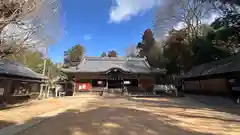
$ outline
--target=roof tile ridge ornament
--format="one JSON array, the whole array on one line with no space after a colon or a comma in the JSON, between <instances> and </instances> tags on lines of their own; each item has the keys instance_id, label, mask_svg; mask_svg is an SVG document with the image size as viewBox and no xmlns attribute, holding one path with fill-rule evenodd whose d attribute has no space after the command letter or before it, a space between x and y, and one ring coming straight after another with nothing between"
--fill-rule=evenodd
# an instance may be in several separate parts
<instances>
[{"instance_id":1,"label":"roof tile ridge ornament","mask_svg":"<svg viewBox=\"0 0 240 135\"><path fill-rule=\"evenodd\" d=\"M76 70L78 70L80 65L85 62L87 58L85 57L86 56L82 57L82 59L78 65L76 66Z\"/></svg>"},{"instance_id":2,"label":"roof tile ridge ornament","mask_svg":"<svg viewBox=\"0 0 240 135\"><path fill-rule=\"evenodd\" d=\"M131 61L142 61L146 59L146 58L132 57L125 57L125 60L129 61L133 60Z\"/></svg>"},{"instance_id":3,"label":"roof tile ridge ornament","mask_svg":"<svg viewBox=\"0 0 240 135\"><path fill-rule=\"evenodd\" d=\"M113 65L113 68L110 69L116 68L120 69L124 71L128 71L128 70L120 65L115 64L111 64Z\"/></svg>"},{"instance_id":4,"label":"roof tile ridge ornament","mask_svg":"<svg viewBox=\"0 0 240 135\"><path fill-rule=\"evenodd\" d=\"M100 61L98 60L108 61L111 60L109 61L113 60L117 60L119 61L126 60L124 58L120 57L86 57L87 60Z\"/></svg>"},{"instance_id":5,"label":"roof tile ridge ornament","mask_svg":"<svg viewBox=\"0 0 240 135\"><path fill-rule=\"evenodd\" d=\"M144 62L147 66L149 69L153 69L152 68L149 64L147 60L147 58L148 57L144 56Z\"/></svg>"},{"instance_id":6,"label":"roof tile ridge ornament","mask_svg":"<svg viewBox=\"0 0 240 135\"><path fill-rule=\"evenodd\" d=\"M118 69L122 72L126 72L127 73L132 71L130 70L129 70L119 65L113 64L112 63L113 67L108 69L106 72L109 72L114 69Z\"/></svg>"},{"instance_id":7,"label":"roof tile ridge ornament","mask_svg":"<svg viewBox=\"0 0 240 135\"><path fill-rule=\"evenodd\" d=\"M79 63L81 63L85 62L87 58L84 56L83 58L82 56L82 61Z\"/></svg>"}]
</instances>

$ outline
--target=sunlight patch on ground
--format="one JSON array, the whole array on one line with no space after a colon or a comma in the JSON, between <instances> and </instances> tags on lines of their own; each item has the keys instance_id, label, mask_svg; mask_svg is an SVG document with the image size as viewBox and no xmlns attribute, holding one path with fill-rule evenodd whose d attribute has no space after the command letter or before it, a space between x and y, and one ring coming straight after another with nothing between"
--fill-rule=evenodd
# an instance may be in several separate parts
<instances>
[{"instance_id":1,"label":"sunlight patch on ground","mask_svg":"<svg viewBox=\"0 0 240 135\"><path fill-rule=\"evenodd\" d=\"M179 113L170 113L164 112L166 113L161 113L161 116L159 116L159 120L165 120L160 117L164 114L172 120L168 120L168 124L170 124L181 127L182 128L191 131L189 130L200 132L210 133L219 134L225 134L229 132L229 131L239 133L240 131L240 126L239 122L234 119L227 118L227 116L225 115L218 116L220 115L215 116L213 114L216 112L205 112L202 110L196 110L195 108L195 112L191 110L190 112L186 111ZM197 114L193 114L196 113L197 111ZM211 115L210 117L208 116Z\"/></svg>"},{"instance_id":2,"label":"sunlight patch on ground","mask_svg":"<svg viewBox=\"0 0 240 135\"><path fill-rule=\"evenodd\" d=\"M146 100L143 98L134 100L118 99L96 99L89 101L84 104L80 104L75 107L70 109L63 115L58 116L65 122L61 125L59 119L52 122L57 124L45 123L42 126L47 129L52 129L52 126L59 130L59 134L65 134L65 127L71 135L93 135L97 134L102 135L127 134L130 135L147 134L152 135L165 134L158 131L164 131L173 133L176 131L183 133L200 133L223 135L239 135L240 131L240 124L239 120L240 116L229 113L222 112L216 109L211 108L205 105L195 102L186 98L169 98L166 102L165 98L149 98ZM33 134L40 135L32 129ZM73 103L79 103L79 99L78 99ZM63 126L64 128L57 128L58 126ZM68 104L72 104L72 102L68 102ZM53 104L47 104L51 106ZM135 101L140 100L141 102ZM46 108L46 103L44 107ZM44 125L49 124L49 126Z\"/></svg>"},{"instance_id":3,"label":"sunlight patch on ground","mask_svg":"<svg viewBox=\"0 0 240 135\"><path fill-rule=\"evenodd\" d=\"M100 135L112 135L111 130L109 129L104 129L100 131L99 134Z\"/></svg>"},{"instance_id":4,"label":"sunlight patch on ground","mask_svg":"<svg viewBox=\"0 0 240 135\"><path fill-rule=\"evenodd\" d=\"M147 131L146 132L151 135L159 135L159 133L151 129L147 129Z\"/></svg>"},{"instance_id":5,"label":"sunlight patch on ground","mask_svg":"<svg viewBox=\"0 0 240 135\"><path fill-rule=\"evenodd\" d=\"M51 98L53 99L48 99L48 103L57 103L59 101L56 99Z\"/></svg>"},{"instance_id":6,"label":"sunlight patch on ground","mask_svg":"<svg viewBox=\"0 0 240 135\"><path fill-rule=\"evenodd\" d=\"M81 128L73 128L75 129L71 129L71 131L72 135L89 135L81 131Z\"/></svg>"},{"instance_id":7,"label":"sunlight patch on ground","mask_svg":"<svg viewBox=\"0 0 240 135\"><path fill-rule=\"evenodd\" d=\"M137 98L133 97L132 99L136 100L140 100L151 101L171 101L169 99L165 98Z\"/></svg>"},{"instance_id":8,"label":"sunlight patch on ground","mask_svg":"<svg viewBox=\"0 0 240 135\"><path fill-rule=\"evenodd\" d=\"M195 109L190 101L186 102L185 99L170 99L168 100L156 98L136 98L134 99L142 101L134 104L129 104L127 107L122 105L121 107L124 108L134 109L137 111L145 111L150 113L154 115L158 120L163 122L166 124L168 124L176 126L188 131L194 131L202 133L209 133L221 135L231 134L232 135L239 135L240 131L240 124L239 120L240 116L214 110L203 106L198 109ZM160 101L159 103L155 102L152 103L148 101ZM138 103L143 106L145 107L140 107L139 108ZM198 103L194 103L195 106ZM167 101L165 102L161 102L162 101Z\"/></svg>"},{"instance_id":9,"label":"sunlight patch on ground","mask_svg":"<svg viewBox=\"0 0 240 135\"><path fill-rule=\"evenodd\" d=\"M102 125L104 128L121 128L121 126L119 124L110 122L107 122Z\"/></svg>"},{"instance_id":10,"label":"sunlight patch on ground","mask_svg":"<svg viewBox=\"0 0 240 135\"><path fill-rule=\"evenodd\" d=\"M98 123L95 122L91 124L94 126L100 126L102 124Z\"/></svg>"}]
</instances>

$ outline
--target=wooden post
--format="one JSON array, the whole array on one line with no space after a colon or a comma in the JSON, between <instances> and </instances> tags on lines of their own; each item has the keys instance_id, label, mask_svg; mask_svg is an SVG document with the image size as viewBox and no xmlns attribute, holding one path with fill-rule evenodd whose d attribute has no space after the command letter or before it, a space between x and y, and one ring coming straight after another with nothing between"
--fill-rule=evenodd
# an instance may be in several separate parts
<instances>
[{"instance_id":1,"label":"wooden post","mask_svg":"<svg viewBox=\"0 0 240 135\"><path fill-rule=\"evenodd\" d=\"M51 86L50 88L51 85L48 83L47 95L47 99L49 96Z\"/></svg>"},{"instance_id":2,"label":"wooden post","mask_svg":"<svg viewBox=\"0 0 240 135\"><path fill-rule=\"evenodd\" d=\"M64 87L65 93L67 93L67 89L68 87L67 86L69 82L68 82L66 83L65 84L65 89Z\"/></svg>"},{"instance_id":3,"label":"wooden post","mask_svg":"<svg viewBox=\"0 0 240 135\"><path fill-rule=\"evenodd\" d=\"M46 67L47 61L46 57L44 60L44 65L42 75L45 76ZM41 85L39 97L41 97L43 92L43 85Z\"/></svg>"},{"instance_id":4,"label":"wooden post","mask_svg":"<svg viewBox=\"0 0 240 135\"><path fill-rule=\"evenodd\" d=\"M76 85L75 81L74 83L73 81L73 97L75 95Z\"/></svg>"},{"instance_id":5,"label":"wooden post","mask_svg":"<svg viewBox=\"0 0 240 135\"><path fill-rule=\"evenodd\" d=\"M9 97L10 97L10 94L12 86L12 80L4 80L4 87L3 100L5 103L7 102Z\"/></svg>"},{"instance_id":6,"label":"wooden post","mask_svg":"<svg viewBox=\"0 0 240 135\"><path fill-rule=\"evenodd\" d=\"M106 89L108 89L108 80L106 80Z\"/></svg>"},{"instance_id":7,"label":"wooden post","mask_svg":"<svg viewBox=\"0 0 240 135\"><path fill-rule=\"evenodd\" d=\"M49 84L51 84L50 81L51 80L48 80L47 87L47 99L49 97L50 87L51 85ZM48 67L48 76L50 79L50 75L51 69L52 68Z\"/></svg>"},{"instance_id":8,"label":"wooden post","mask_svg":"<svg viewBox=\"0 0 240 135\"><path fill-rule=\"evenodd\" d=\"M93 80L92 80L88 83L91 83L91 87L92 85ZM91 94L93 93L92 90L93 91L92 87L90 91L91 91Z\"/></svg>"},{"instance_id":9,"label":"wooden post","mask_svg":"<svg viewBox=\"0 0 240 135\"><path fill-rule=\"evenodd\" d=\"M58 84L55 89L55 97L59 96L58 95L57 92L58 94L58 86L59 88Z\"/></svg>"}]
</instances>

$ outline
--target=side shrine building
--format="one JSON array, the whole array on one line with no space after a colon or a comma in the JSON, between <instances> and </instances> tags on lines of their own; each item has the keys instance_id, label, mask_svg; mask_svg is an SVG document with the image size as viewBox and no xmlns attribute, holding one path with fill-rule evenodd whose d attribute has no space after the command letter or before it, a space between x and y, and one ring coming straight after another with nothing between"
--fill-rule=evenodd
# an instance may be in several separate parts
<instances>
[{"instance_id":1,"label":"side shrine building","mask_svg":"<svg viewBox=\"0 0 240 135\"><path fill-rule=\"evenodd\" d=\"M80 64L75 66L71 66L66 68L62 68L62 72L68 76L68 80L73 81L75 88L68 87L66 91L80 91L91 90L95 88L121 88L125 85L138 88L145 89L151 87L155 82L156 78L165 74L165 69L152 69L144 58L136 58L116 57L84 57Z\"/></svg>"}]
</instances>

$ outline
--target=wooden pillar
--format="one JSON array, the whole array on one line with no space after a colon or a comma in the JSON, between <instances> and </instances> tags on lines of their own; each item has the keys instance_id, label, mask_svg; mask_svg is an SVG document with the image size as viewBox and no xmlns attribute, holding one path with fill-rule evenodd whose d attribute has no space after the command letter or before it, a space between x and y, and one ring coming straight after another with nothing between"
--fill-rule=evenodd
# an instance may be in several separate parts
<instances>
[{"instance_id":1,"label":"wooden pillar","mask_svg":"<svg viewBox=\"0 0 240 135\"><path fill-rule=\"evenodd\" d=\"M3 81L4 87L3 85L4 90L3 97L3 101L6 102L9 100L11 90L12 86L12 80L3 80L4 82Z\"/></svg>"},{"instance_id":2,"label":"wooden pillar","mask_svg":"<svg viewBox=\"0 0 240 135\"><path fill-rule=\"evenodd\" d=\"M51 84L49 82L47 85L47 99L49 96L50 91L51 87Z\"/></svg>"},{"instance_id":3,"label":"wooden pillar","mask_svg":"<svg viewBox=\"0 0 240 135\"><path fill-rule=\"evenodd\" d=\"M141 77L138 73L137 75L138 87L139 88L141 88Z\"/></svg>"},{"instance_id":4,"label":"wooden pillar","mask_svg":"<svg viewBox=\"0 0 240 135\"><path fill-rule=\"evenodd\" d=\"M72 82L73 84L73 97L75 95L76 89L76 82Z\"/></svg>"},{"instance_id":5,"label":"wooden pillar","mask_svg":"<svg viewBox=\"0 0 240 135\"><path fill-rule=\"evenodd\" d=\"M55 89L55 97L59 96L58 95L58 86L59 88L58 84Z\"/></svg>"},{"instance_id":6,"label":"wooden pillar","mask_svg":"<svg viewBox=\"0 0 240 135\"><path fill-rule=\"evenodd\" d=\"M18 92L20 85L21 82L17 81L12 81L11 94L13 94L17 91Z\"/></svg>"},{"instance_id":7,"label":"wooden pillar","mask_svg":"<svg viewBox=\"0 0 240 135\"><path fill-rule=\"evenodd\" d=\"M138 83L137 86L139 89L140 87L139 83L140 85L140 80L138 76L137 81Z\"/></svg>"},{"instance_id":8,"label":"wooden pillar","mask_svg":"<svg viewBox=\"0 0 240 135\"><path fill-rule=\"evenodd\" d=\"M90 82L87 82L91 84L91 87L93 83L93 79L91 79ZM91 88L90 90L92 94L93 90L93 89Z\"/></svg>"},{"instance_id":9,"label":"wooden pillar","mask_svg":"<svg viewBox=\"0 0 240 135\"><path fill-rule=\"evenodd\" d=\"M106 89L108 89L108 80L106 80Z\"/></svg>"},{"instance_id":10,"label":"wooden pillar","mask_svg":"<svg viewBox=\"0 0 240 135\"><path fill-rule=\"evenodd\" d=\"M64 90L66 94L68 92L67 88L68 90L68 83L70 82L67 81L64 86Z\"/></svg>"}]
</instances>

